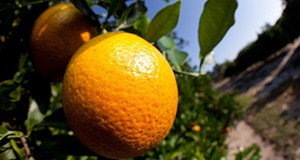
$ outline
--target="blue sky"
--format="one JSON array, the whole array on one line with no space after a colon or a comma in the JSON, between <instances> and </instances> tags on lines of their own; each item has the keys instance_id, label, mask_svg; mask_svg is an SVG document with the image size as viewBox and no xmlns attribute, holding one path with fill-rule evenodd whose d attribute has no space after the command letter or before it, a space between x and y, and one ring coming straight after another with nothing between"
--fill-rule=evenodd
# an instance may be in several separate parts
<instances>
[{"instance_id":1,"label":"blue sky","mask_svg":"<svg viewBox=\"0 0 300 160\"><path fill-rule=\"evenodd\" d=\"M262 29L267 23L273 25L281 15L283 8L281 0L238 0L238 7L235 14L235 24L229 31L221 42L217 46L214 50L215 54L215 59L216 63L221 63L227 60L233 60L236 56L239 51L245 46L256 39L257 35L261 33ZM202 12L205 0L182 0L181 11L179 21L175 30L178 34L179 37L183 38L189 42L188 46L186 46L183 50L189 53L189 57L192 65L199 65L199 60L198 56L200 49L198 43L198 35L197 35L199 19ZM162 0L146 0L146 5L148 8L148 13L151 18L161 9L165 6L171 3L167 3Z\"/></svg>"}]
</instances>

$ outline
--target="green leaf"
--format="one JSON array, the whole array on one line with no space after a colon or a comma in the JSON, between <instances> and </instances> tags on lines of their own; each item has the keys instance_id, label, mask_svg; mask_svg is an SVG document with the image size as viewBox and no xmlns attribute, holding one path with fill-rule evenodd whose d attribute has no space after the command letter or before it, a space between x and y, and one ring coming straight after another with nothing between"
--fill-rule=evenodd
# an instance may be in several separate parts
<instances>
[{"instance_id":1,"label":"green leaf","mask_svg":"<svg viewBox=\"0 0 300 160\"><path fill-rule=\"evenodd\" d=\"M141 16L140 19L139 19L133 24L133 28L140 32L139 34L141 37L145 37L148 27L150 23L150 21L147 15L148 14L145 14Z\"/></svg>"},{"instance_id":2,"label":"green leaf","mask_svg":"<svg viewBox=\"0 0 300 160\"><path fill-rule=\"evenodd\" d=\"M136 1L138 2L134 3L127 8L122 15L121 20L121 25L117 28L126 28L131 26L139 19L144 15L146 14L147 10L146 6L145 6L144 2L140 1Z\"/></svg>"},{"instance_id":3,"label":"green leaf","mask_svg":"<svg viewBox=\"0 0 300 160\"><path fill-rule=\"evenodd\" d=\"M12 138L20 138L22 135L22 133L18 131L10 131L5 128L6 127L0 126L0 144L4 142L2 141L7 138L9 139Z\"/></svg>"},{"instance_id":4,"label":"green leaf","mask_svg":"<svg viewBox=\"0 0 300 160\"><path fill-rule=\"evenodd\" d=\"M1 146L0 147L0 159L2 160L6 160L17 159L17 158L12 148L10 143L6 143Z\"/></svg>"},{"instance_id":5,"label":"green leaf","mask_svg":"<svg viewBox=\"0 0 300 160\"><path fill-rule=\"evenodd\" d=\"M151 22L148 28L147 34L146 35L146 39L151 42L155 42L156 41L163 36L170 32L176 27L179 17L180 12L180 8L181 2L179 1L175 2L175 3L164 8L157 13Z\"/></svg>"},{"instance_id":6,"label":"green leaf","mask_svg":"<svg viewBox=\"0 0 300 160\"><path fill-rule=\"evenodd\" d=\"M19 147L14 139L10 139L10 143L12 147L12 148L18 157L18 159L25 159L26 156L25 151L20 148Z\"/></svg>"},{"instance_id":7,"label":"green leaf","mask_svg":"<svg viewBox=\"0 0 300 160\"><path fill-rule=\"evenodd\" d=\"M0 127L0 137L6 134L8 131L5 127L1 126Z\"/></svg>"},{"instance_id":8,"label":"green leaf","mask_svg":"<svg viewBox=\"0 0 300 160\"><path fill-rule=\"evenodd\" d=\"M70 0L74 5L77 8L85 15L89 17L96 23L98 27L100 27L100 23L97 17L97 16L89 6L87 2L85 1L87 0Z\"/></svg>"},{"instance_id":9,"label":"green leaf","mask_svg":"<svg viewBox=\"0 0 300 160\"><path fill-rule=\"evenodd\" d=\"M41 113L38 107L36 102L34 101L32 101L30 105L30 107L28 113L28 117L26 121L25 120L25 125L27 129L28 132L30 133L33 127L35 126L41 122L42 122L45 116Z\"/></svg>"},{"instance_id":10,"label":"green leaf","mask_svg":"<svg viewBox=\"0 0 300 160\"><path fill-rule=\"evenodd\" d=\"M119 18L116 13L120 10L124 9L125 8L126 8L125 0L112 0L110 3L109 7L108 8L108 12L107 16L105 20L106 23L107 21L111 16L115 14L115 17L116 15L118 19Z\"/></svg>"},{"instance_id":11,"label":"green leaf","mask_svg":"<svg viewBox=\"0 0 300 160\"><path fill-rule=\"evenodd\" d=\"M206 55L206 56L201 63L201 68L200 72L202 75L206 74L206 70L205 69L206 65L210 65L208 64L213 65L215 64L215 60L214 53L212 50L210 53Z\"/></svg>"},{"instance_id":12,"label":"green leaf","mask_svg":"<svg viewBox=\"0 0 300 160\"><path fill-rule=\"evenodd\" d=\"M16 83L12 80L8 80L0 82L0 110L3 111L10 111L16 108L17 107L17 103L20 99L21 97L20 89Z\"/></svg>"},{"instance_id":13,"label":"green leaf","mask_svg":"<svg viewBox=\"0 0 300 160\"><path fill-rule=\"evenodd\" d=\"M44 126L51 127L58 129L69 130L69 128L65 118L64 112L62 107L52 112L49 116L45 117L42 125Z\"/></svg>"},{"instance_id":14,"label":"green leaf","mask_svg":"<svg viewBox=\"0 0 300 160\"><path fill-rule=\"evenodd\" d=\"M163 45L159 47L164 50L171 50L176 48L177 47L176 44L172 38L167 36L164 36L158 40L159 43L157 44L161 45Z\"/></svg>"},{"instance_id":15,"label":"green leaf","mask_svg":"<svg viewBox=\"0 0 300 160\"><path fill-rule=\"evenodd\" d=\"M167 36L164 36L158 40L157 45L160 50L165 54L163 55L167 54L167 56L166 56L172 67L176 69L177 71L182 72L181 66L187 61L188 54L185 52L177 50L177 46L173 39L172 38Z\"/></svg>"},{"instance_id":16,"label":"green leaf","mask_svg":"<svg viewBox=\"0 0 300 160\"><path fill-rule=\"evenodd\" d=\"M22 92L22 88L19 84L15 89L16 90L12 91L9 95L11 103L12 102L17 102L21 100Z\"/></svg>"},{"instance_id":17,"label":"green leaf","mask_svg":"<svg viewBox=\"0 0 300 160\"><path fill-rule=\"evenodd\" d=\"M252 145L244 150L245 151L238 152L235 156L235 160L242 160L246 157L248 157L249 160L259 160L261 158L260 155L260 148L256 145L254 144Z\"/></svg>"},{"instance_id":18,"label":"green leaf","mask_svg":"<svg viewBox=\"0 0 300 160\"><path fill-rule=\"evenodd\" d=\"M215 64L215 60L214 53L212 50L208 55L207 53L205 60L204 59L203 64L213 64L211 65Z\"/></svg>"},{"instance_id":19,"label":"green leaf","mask_svg":"<svg viewBox=\"0 0 300 160\"><path fill-rule=\"evenodd\" d=\"M202 15L199 22L198 34L199 44L201 49L200 54L200 58L202 63L203 62L206 55L210 53L215 46L219 43L229 29L234 23L234 14L237 7L237 1L235 0L208 0L205 5Z\"/></svg>"},{"instance_id":20,"label":"green leaf","mask_svg":"<svg viewBox=\"0 0 300 160\"><path fill-rule=\"evenodd\" d=\"M167 51L167 56L169 60L170 60L172 65L174 66L176 70L181 71L182 71L181 66L182 65L186 62L188 56L186 52L181 51L173 49L174 50L171 50Z\"/></svg>"},{"instance_id":21,"label":"green leaf","mask_svg":"<svg viewBox=\"0 0 300 160\"><path fill-rule=\"evenodd\" d=\"M9 100L7 101L12 102L16 102L20 100L21 96L21 92L22 88L12 80L8 80L0 82L0 94L2 98L0 98L1 100L3 97L3 101L5 96L5 101Z\"/></svg>"}]
</instances>

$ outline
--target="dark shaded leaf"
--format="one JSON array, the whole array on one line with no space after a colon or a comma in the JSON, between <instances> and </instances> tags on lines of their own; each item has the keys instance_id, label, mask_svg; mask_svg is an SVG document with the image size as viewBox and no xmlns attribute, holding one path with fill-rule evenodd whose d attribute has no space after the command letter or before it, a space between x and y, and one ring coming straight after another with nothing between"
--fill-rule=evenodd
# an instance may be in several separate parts
<instances>
[{"instance_id":1,"label":"dark shaded leaf","mask_svg":"<svg viewBox=\"0 0 300 160\"><path fill-rule=\"evenodd\" d=\"M47 0L46 1L44 0L33 0L27 1L29 0L20 0L16 1L10 0L1 0L0 5L0 12L11 9L16 9L24 7L38 4L47 2Z\"/></svg>"},{"instance_id":2,"label":"dark shaded leaf","mask_svg":"<svg viewBox=\"0 0 300 160\"><path fill-rule=\"evenodd\" d=\"M84 14L89 17L97 24L98 28L100 28L100 23L97 17L97 16L90 7L86 1L87 0L70 0L74 5L77 8Z\"/></svg>"},{"instance_id":3,"label":"dark shaded leaf","mask_svg":"<svg viewBox=\"0 0 300 160\"><path fill-rule=\"evenodd\" d=\"M32 77L31 83L31 87L30 89L32 98L36 101L41 112L41 113L45 114L49 108L50 104L51 90L50 86L50 82L44 78L36 74L35 73Z\"/></svg>"},{"instance_id":4,"label":"dark shaded leaf","mask_svg":"<svg viewBox=\"0 0 300 160\"><path fill-rule=\"evenodd\" d=\"M0 82L0 93L1 97L0 98L6 95L8 95L12 92L13 92L16 86L15 85L14 81L12 80L8 80ZM2 102L1 100L0 102Z\"/></svg>"},{"instance_id":5,"label":"dark shaded leaf","mask_svg":"<svg viewBox=\"0 0 300 160\"><path fill-rule=\"evenodd\" d=\"M39 146L40 153L45 153L45 152L50 155L97 155L91 151L80 142L76 137L62 134L59 135L48 137L43 138L45 139L41 139L42 143L41 146ZM44 156L46 155L42 155L40 156Z\"/></svg>"},{"instance_id":6,"label":"dark shaded leaf","mask_svg":"<svg viewBox=\"0 0 300 160\"><path fill-rule=\"evenodd\" d=\"M168 33L169 33L176 27L179 17L180 11L180 7L181 3L182 2L178 1L177 2L164 8L157 13L149 25L147 33L146 38L149 42L154 42L158 40L160 38Z\"/></svg>"},{"instance_id":7,"label":"dark shaded leaf","mask_svg":"<svg viewBox=\"0 0 300 160\"><path fill-rule=\"evenodd\" d=\"M20 100L20 95L17 89L17 84L12 80L5 80L7 81L0 82L0 109L2 112L6 111L10 111L16 108L17 104L14 102L18 102L16 101Z\"/></svg>"},{"instance_id":8,"label":"dark shaded leaf","mask_svg":"<svg viewBox=\"0 0 300 160\"><path fill-rule=\"evenodd\" d=\"M229 29L234 23L234 14L237 7L237 1L235 0L210 0L206 2L202 15L199 22L198 34L199 44L201 48L200 55L201 62L203 62L206 55L210 53L215 46L219 43Z\"/></svg>"},{"instance_id":9,"label":"dark shaded leaf","mask_svg":"<svg viewBox=\"0 0 300 160\"><path fill-rule=\"evenodd\" d=\"M127 8L123 13L121 19L121 26L120 24L119 28L124 28L132 26L132 25L144 15L146 14L147 10L146 6L145 6L144 2L140 1L136 1L138 2L134 3Z\"/></svg>"},{"instance_id":10,"label":"dark shaded leaf","mask_svg":"<svg viewBox=\"0 0 300 160\"><path fill-rule=\"evenodd\" d=\"M45 118L42 124L43 125L49 127L57 128L58 129L69 130L68 124L67 124L64 113L63 108L58 108L60 109L55 110L53 113L46 117Z\"/></svg>"},{"instance_id":11,"label":"dark shaded leaf","mask_svg":"<svg viewBox=\"0 0 300 160\"><path fill-rule=\"evenodd\" d=\"M22 94L22 88L20 85L16 87L14 91L9 94L10 100L12 102L16 102L20 101Z\"/></svg>"},{"instance_id":12,"label":"dark shaded leaf","mask_svg":"<svg viewBox=\"0 0 300 160\"><path fill-rule=\"evenodd\" d=\"M127 8L126 5L125 0L113 0L109 2L108 12L105 22L113 15L114 15L118 18L121 18L117 16L119 15L117 14L116 14L119 10L123 10L123 9ZM123 14L123 11L122 12Z\"/></svg>"}]
</instances>

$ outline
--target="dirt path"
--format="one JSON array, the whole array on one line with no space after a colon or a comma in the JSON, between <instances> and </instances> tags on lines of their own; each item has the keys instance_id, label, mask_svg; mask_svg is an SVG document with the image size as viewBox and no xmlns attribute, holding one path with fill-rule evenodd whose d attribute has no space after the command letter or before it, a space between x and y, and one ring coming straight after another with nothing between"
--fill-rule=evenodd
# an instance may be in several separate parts
<instances>
[{"instance_id":1,"label":"dirt path","mask_svg":"<svg viewBox=\"0 0 300 160\"><path fill-rule=\"evenodd\" d=\"M230 78L224 79L220 82L214 84L215 89L224 93L229 93L238 89L241 97L249 97L249 106L252 108L251 113L253 117L248 121L256 125L252 127L255 127L259 133L256 133L254 129L243 120L239 122L235 129L230 132L228 140L229 150L228 159L233 160L235 154L242 148L247 148L253 144L257 144L261 150L261 160L282 160L287 159L296 160L300 160L300 154L299 139L300 135L298 136L299 130L298 125L292 125L288 129L286 124L298 124L294 122L293 117L300 117L300 106L298 101L300 94L299 89L294 87L299 86L300 75L299 66L294 64L299 64L300 50L300 38L291 43L286 46L265 60L254 64L238 75ZM272 142L272 144L266 142L260 135ZM280 153L274 149L275 145L280 149ZM277 155L279 154L286 157L286 159ZM284 122L279 125L278 121ZM283 106L286 106L283 111Z\"/></svg>"},{"instance_id":2,"label":"dirt path","mask_svg":"<svg viewBox=\"0 0 300 160\"><path fill-rule=\"evenodd\" d=\"M230 160L234 160L234 156L239 150L240 149L244 149L254 144L258 145L260 147L261 155L261 160L283 160L283 158L278 156L275 152L274 150L274 146L263 141L262 137L255 133L254 129L243 120L238 123L235 129L234 129L229 133L228 140L228 145L229 149L228 158Z\"/></svg>"}]
</instances>

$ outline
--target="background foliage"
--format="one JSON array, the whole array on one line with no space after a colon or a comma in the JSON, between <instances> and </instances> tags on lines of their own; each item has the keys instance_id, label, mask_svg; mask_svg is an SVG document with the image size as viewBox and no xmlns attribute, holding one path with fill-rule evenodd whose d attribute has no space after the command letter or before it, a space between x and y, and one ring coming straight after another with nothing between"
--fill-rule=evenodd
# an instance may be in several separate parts
<instances>
[{"instance_id":1,"label":"background foliage","mask_svg":"<svg viewBox=\"0 0 300 160\"><path fill-rule=\"evenodd\" d=\"M93 20L97 24L100 34L105 32L121 30L137 34L151 42L167 57L176 74L180 96L178 112L172 131L164 141L158 146L144 155L134 159L226 159L227 148L225 142L226 136L232 125L242 114L242 110L239 104L233 99L233 95L221 95L212 89L209 77L200 75L194 68L189 66L187 53L180 50L185 43L181 38L177 37L173 30L177 23L180 12L181 1L175 1L159 11L151 21L147 14L147 8L142 0L129 1L125 0L72 0L71 2L83 13ZM62 2L58 0L1 0L0 5L0 122L0 159L105 159L91 152L78 141L70 130L65 120L61 102L61 83L48 81L35 72L31 60L28 42L33 24L38 15L50 6ZM208 39L209 35L201 32L209 27L211 32L218 41L211 40L207 42L199 41L200 47L206 49L201 51L202 66L205 62L205 58L224 35L234 22L234 14L237 4L235 0L226 0L226 4L221 0L208 0L199 24L199 39ZM104 13L95 14L95 7L100 7L104 9ZM223 16L224 12L228 12L227 16ZM224 27L217 24L226 24ZM220 27L210 27L216 25ZM239 158L243 157L241 153Z\"/></svg>"}]
</instances>

